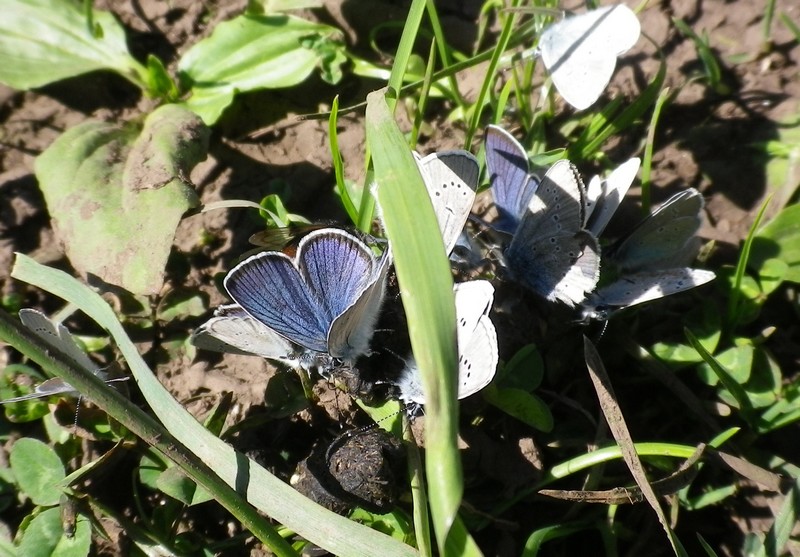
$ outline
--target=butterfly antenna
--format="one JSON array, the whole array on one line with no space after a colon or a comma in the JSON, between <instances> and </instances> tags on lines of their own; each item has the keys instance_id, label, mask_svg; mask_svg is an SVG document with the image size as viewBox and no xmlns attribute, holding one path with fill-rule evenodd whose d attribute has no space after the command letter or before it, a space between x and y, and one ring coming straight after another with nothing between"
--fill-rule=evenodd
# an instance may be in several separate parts
<instances>
[{"instance_id":1,"label":"butterfly antenna","mask_svg":"<svg viewBox=\"0 0 800 557\"><path fill-rule=\"evenodd\" d=\"M386 416L375 422L359 428L349 430L336 437L331 443L326 451L325 458L326 462L330 462L333 454L337 450L348 440L359 435L366 433L374 429L382 422L396 415L394 412L393 414Z\"/></svg>"},{"instance_id":2,"label":"butterfly antenna","mask_svg":"<svg viewBox=\"0 0 800 557\"><path fill-rule=\"evenodd\" d=\"M603 325L601 330L597 337L597 341L599 341L604 335L607 329L609 321L606 318L603 322Z\"/></svg>"},{"instance_id":3,"label":"butterfly antenna","mask_svg":"<svg viewBox=\"0 0 800 557\"><path fill-rule=\"evenodd\" d=\"M406 363L406 359L402 357L391 349L386 347L382 347L382 351L386 352L395 357L396 359L405 364Z\"/></svg>"},{"instance_id":4,"label":"butterfly antenna","mask_svg":"<svg viewBox=\"0 0 800 557\"><path fill-rule=\"evenodd\" d=\"M78 420L78 415L82 400L83 400L83 395L79 394L77 399L74 416L73 425L73 434L77 434Z\"/></svg>"}]
</instances>

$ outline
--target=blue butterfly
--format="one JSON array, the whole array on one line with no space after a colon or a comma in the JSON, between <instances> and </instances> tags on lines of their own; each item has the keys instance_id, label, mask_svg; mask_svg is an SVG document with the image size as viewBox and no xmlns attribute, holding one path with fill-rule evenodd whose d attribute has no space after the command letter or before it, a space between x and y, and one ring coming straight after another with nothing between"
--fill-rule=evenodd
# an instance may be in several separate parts
<instances>
[{"instance_id":1,"label":"blue butterfly","mask_svg":"<svg viewBox=\"0 0 800 557\"><path fill-rule=\"evenodd\" d=\"M262 252L245 259L230 271L224 279L224 286L234 302L255 320L291 342L315 353L328 355L333 359L349 364L367 353L384 296L385 281L391 257L388 249L380 256L376 256L368 246L355 236L341 229L327 228L310 232L300 240L294 257L275 251Z\"/></svg>"},{"instance_id":2,"label":"blue butterfly","mask_svg":"<svg viewBox=\"0 0 800 557\"><path fill-rule=\"evenodd\" d=\"M599 277L599 246L594 236L584 228L586 200L585 188L576 168L568 160L557 161L540 179L531 173L525 149L509 134L497 126L488 126L485 137L487 167L495 203L500 217L491 226L501 232L513 235L504 253L505 264L515 280L551 301L559 300L571 307L580 303L595 286Z\"/></svg>"}]
</instances>

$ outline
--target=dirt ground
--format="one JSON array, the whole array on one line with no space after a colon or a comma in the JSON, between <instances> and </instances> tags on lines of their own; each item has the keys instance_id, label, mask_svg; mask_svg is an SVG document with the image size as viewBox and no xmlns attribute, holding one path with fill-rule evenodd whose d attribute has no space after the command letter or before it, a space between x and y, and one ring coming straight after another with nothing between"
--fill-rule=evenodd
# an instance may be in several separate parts
<instances>
[{"instance_id":1,"label":"dirt ground","mask_svg":"<svg viewBox=\"0 0 800 557\"><path fill-rule=\"evenodd\" d=\"M780 138L798 117L800 47L796 39L776 17L769 34L771 43L763 42L765 3L751 0L680 0L651 2L639 16L646 36L622 59L608 93L634 99L656 72L660 62L652 40L666 57L668 86L677 94L663 114L656 137L653 176L655 202L688 185L698 188L706 198L707 220L700 233L704 239L717 241L717 260L730 263L771 186L767 182L765 162L755 145ZM332 191L334 180L327 139L327 120L298 120L296 116L325 110L337 93L342 107L361 102L368 91L381 85L349 77L334 87L313 78L300 89L243 95L237 116L224 117L213 136L210 157L191 174L203 203L236 198L258 201L269 192L284 192L288 209L312 219L346 219ZM25 253L44 263L69 268L53 230L33 173L33 160L65 130L88 119L123 120L149 106L138 90L117 76L97 72L26 93L0 86L0 293L22 295L25 306L53 309L53 302L9 278L14 251ZM175 240L175 253L187 264L170 274L167 287L203 291L212 307L226 301L213 282L248 247L247 238L258 229L258 221L246 210L227 210L193 216L183 220ZM261 402L272 370L266 362L242 356L199 356L192 360L180 349L169 362L155 362L162 382L194 413L201 416L223 391L234 392L240 417ZM214 23L238 12L246 2L140 1L99 3L117 13L129 31L133 54L152 52L171 63L196 40L208 34ZM407 1L351 0L326 2L325 8L304 14L342 28L352 49L368 57L368 34L379 22L403 19ZM705 32L723 65L723 81L731 93L719 95L694 78L702 69L694 44L678 32L670 18L681 18L698 33ZM477 0L439 2L444 24L457 49L472 50L480 4ZM341 118L339 140L349 179L360 179L364 147L363 113L356 112ZM431 135L422 138L420 151L461 147L464 132L448 123L441 114L431 113ZM607 153L612 161L621 162L641 147L641 137L629 142L615 142ZM482 78L482 65L458 77L468 95L474 95ZM800 23L800 5L793 0L777 0L775 12ZM180 331L155 331L153 339L143 339L143 348L160 344L168 334L184 334L203 320L199 318ZM792 190L800 183L800 169L794 161L785 180ZM14 358L7 349L0 356L0 365ZM200 247L202 235L214 238Z\"/></svg>"}]
</instances>

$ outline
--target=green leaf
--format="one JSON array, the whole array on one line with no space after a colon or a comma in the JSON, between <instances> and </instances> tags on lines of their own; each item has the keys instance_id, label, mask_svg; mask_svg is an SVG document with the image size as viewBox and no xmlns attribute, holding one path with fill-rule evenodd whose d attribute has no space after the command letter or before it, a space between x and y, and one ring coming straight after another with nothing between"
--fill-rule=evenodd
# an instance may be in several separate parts
<instances>
[{"instance_id":1,"label":"green leaf","mask_svg":"<svg viewBox=\"0 0 800 557\"><path fill-rule=\"evenodd\" d=\"M50 215L72 265L83 275L93 275L108 283L120 286L136 294L153 294L159 292L163 282L165 265L171 249L175 230L184 212L197 204L196 195L185 181L192 167L205 157L209 131L194 114L174 105L166 105L151 113L140 130L133 126L109 123L87 122L69 129L36 160L35 169Z\"/></svg>"},{"instance_id":2,"label":"green leaf","mask_svg":"<svg viewBox=\"0 0 800 557\"><path fill-rule=\"evenodd\" d=\"M170 461L154 448L150 447L141 457L138 468L139 481L144 485L154 490L158 490L157 482L159 477L170 465Z\"/></svg>"},{"instance_id":3,"label":"green leaf","mask_svg":"<svg viewBox=\"0 0 800 557\"><path fill-rule=\"evenodd\" d=\"M748 339L738 339L737 346L732 347L720 353L715 356L717 362L726 369L733 380L740 384L744 384L749 380L753 361L754 351L754 347ZM707 362L698 367L698 372L702 380L709 385L717 385L720 380Z\"/></svg>"},{"instance_id":4,"label":"green leaf","mask_svg":"<svg viewBox=\"0 0 800 557\"><path fill-rule=\"evenodd\" d=\"M792 205L782 210L774 219L759 230L753 241L749 264L753 269L760 269L769 259L781 259L788 267L784 279L791 282L800 283L800 205Z\"/></svg>"},{"instance_id":5,"label":"green leaf","mask_svg":"<svg viewBox=\"0 0 800 557\"><path fill-rule=\"evenodd\" d=\"M335 28L286 15L272 16L243 15L217 25L210 37L199 42L184 54L179 64L180 76L192 96L183 104L198 114L210 125L217 121L226 107L231 103L235 94L262 89L291 87L305 80L331 51L340 48L331 37L340 33Z\"/></svg>"},{"instance_id":6,"label":"green leaf","mask_svg":"<svg viewBox=\"0 0 800 557\"><path fill-rule=\"evenodd\" d=\"M179 289L171 291L164 296L158 306L156 315L157 319L167 322L177 319L189 317L198 317L206 312L206 297L195 291L193 291Z\"/></svg>"},{"instance_id":7,"label":"green leaf","mask_svg":"<svg viewBox=\"0 0 800 557\"><path fill-rule=\"evenodd\" d=\"M41 374L33 368L23 364L12 364L4 367L0 376L0 401L33 393L33 387L23 386L17 383L17 376L29 376L28 383L40 382L44 380ZM30 399L15 403L4 403L3 408L6 418L13 423L23 423L38 420L50 412L45 399Z\"/></svg>"},{"instance_id":8,"label":"green leaf","mask_svg":"<svg viewBox=\"0 0 800 557\"><path fill-rule=\"evenodd\" d=\"M722 384L733 397L745 420L751 423L754 421L753 409L749 399L744 389L716 359L708 352L691 332L688 328L684 328L684 333L690 343L698 352Z\"/></svg>"},{"instance_id":9,"label":"green leaf","mask_svg":"<svg viewBox=\"0 0 800 557\"><path fill-rule=\"evenodd\" d=\"M774 404L778 399L781 393L781 388L782 376L780 367L776 360L761 346L757 346L754 356L751 377L745 387L749 399L754 408L762 408Z\"/></svg>"},{"instance_id":10,"label":"green leaf","mask_svg":"<svg viewBox=\"0 0 800 557\"><path fill-rule=\"evenodd\" d=\"M158 98L164 99L170 102L176 102L179 96L179 92L175 83L159 58L151 54L147 60L147 68L148 72L147 76L148 90L150 96Z\"/></svg>"},{"instance_id":11,"label":"green leaf","mask_svg":"<svg viewBox=\"0 0 800 557\"><path fill-rule=\"evenodd\" d=\"M780 259L768 259L763 262L759 271L759 281L762 293L765 297L775 291L785 279L786 275L789 271L789 265L784 261Z\"/></svg>"},{"instance_id":12,"label":"green leaf","mask_svg":"<svg viewBox=\"0 0 800 557\"><path fill-rule=\"evenodd\" d=\"M710 353L714 353L721 337L722 322L719 310L713 302L709 300L692 310L684 317L683 321L696 337L705 349ZM676 364L697 363L703 361L695 349L686 343L661 342L653 345L652 350L653 354L663 361L669 363Z\"/></svg>"},{"instance_id":13,"label":"green leaf","mask_svg":"<svg viewBox=\"0 0 800 557\"><path fill-rule=\"evenodd\" d=\"M19 547L19 554L28 557L84 557L88 555L91 545L91 528L89 520L82 516L77 519L74 536L68 537L64 531L59 508L51 508L40 513L31 520L24 532Z\"/></svg>"},{"instance_id":14,"label":"green leaf","mask_svg":"<svg viewBox=\"0 0 800 557\"><path fill-rule=\"evenodd\" d=\"M58 504L62 491L60 483L66 476L63 464L52 448L40 441L30 438L21 438L15 442L11 450L10 459L11 468L21 489L36 505L45 506L50 506Z\"/></svg>"},{"instance_id":15,"label":"green leaf","mask_svg":"<svg viewBox=\"0 0 800 557\"><path fill-rule=\"evenodd\" d=\"M92 27L81 4L72 0L11 0L3 2L0 23L0 82L18 89L29 89L92 71L105 69L117 72L144 89L146 71L128 52L124 29L111 13L96 10L92 11Z\"/></svg>"},{"instance_id":16,"label":"green leaf","mask_svg":"<svg viewBox=\"0 0 800 557\"><path fill-rule=\"evenodd\" d=\"M767 533L764 543L765 555L770 556L783 554L784 550L791 539L791 535L798 522L798 516L800 516L800 479L795 478L795 482L791 489L787 492L782 505L775 518L775 522Z\"/></svg>"},{"instance_id":17,"label":"green leaf","mask_svg":"<svg viewBox=\"0 0 800 557\"><path fill-rule=\"evenodd\" d=\"M413 543L414 535L412 525L407 515L402 510L397 509L385 514L379 514L370 512L360 508L356 508L350 513L349 518L393 537L407 543Z\"/></svg>"},{"instance_id":18,"label":"green leaf","mask_svg":"<svg viewBox=\"0 0 800 557\"><path fill-rule=\"evenodd\" d=\"M540 384L544 376L544 363L536 345L530 344L521 348L506 364L503 368L499 383L504 387L515 387L529 391L536 389Z\"/></svg>"},{"instance_id":19,"label":"green leaf","mask_svg":"<svg viewBox=\"0 0 800 557\"><path fill-rule=\"evenodd\" d=\"M172 466L158 476L156 484L160 491L181 502L188 506L199 504L211 500L212 498L211 494L200 487L183 473L179 467Z\"/></svg>"},{"instance_id":20,"label":"green leaf","mask_svg":"<svg viewBox=\"0 0 800 557\"><path fill-rule=\"evenodd\" d=\"M524 390L515 388L502 388L491 385L483 391L483 397L495 406L511 416L534 428L547 433L552 430L554 423L553 417L547 405L537 396Z\"/></svg>"},{"instance_id":21,"label":"green leaf","mask_svg":"<svg viewBox=\"0 0 800 557\"><path fill-rule=\"evenodd\" d=\"M794 114L789 118L778 123L773 129L778 138L764 142L755 142L749 145L755 152L756 163L764 166L766 174L766 181L769 193L773 194L773 200L767 215L768 220L788 205L800 185L800 127L798 123L798 115Z\"/></svg>"}]
</instances>

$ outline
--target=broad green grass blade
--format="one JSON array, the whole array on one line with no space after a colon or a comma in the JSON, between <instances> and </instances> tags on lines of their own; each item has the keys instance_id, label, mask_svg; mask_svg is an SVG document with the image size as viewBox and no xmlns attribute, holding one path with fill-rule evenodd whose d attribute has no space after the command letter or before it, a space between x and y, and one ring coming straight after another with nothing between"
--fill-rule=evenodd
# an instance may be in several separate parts
<instances>
[{"instance_id":1,"label":"broad green grass blade","mask_svg":"<svg viewBox=\"0 0 800 557\"><path fill-rule=\"evenodd\" d=\"M310 541L337 555L348 556L373 556L378 548L381 555L404 556L409 557L417 554L412 548L385 535L360 525L327 510L306 498L202 427L171 395L158 381L141 357L109 306L100 296L62 271L43 266L23 255L18 255L12 277L43 289L74 304L111 334L129 366L150 408L175 437L198 459L211 467L219 478L246 498L251 505ZM73 385L80 389L92 386L101 393L100 380L92 376Z\"/></svg>"},{"instance_id":2,"label":"broad green grass blade","mask_svg":"<svg viewBox=\"0 0 800 557\"><path fill-rule=\"evenodd\" d=\"M52 374L67 381L125 427L181 467L189 478L216 495L217 501L241 521L242 525L278 555L288 557L296 555L286 541L278 535L274 527L257 514L230 486L224 483L205 463L189 452L162 426L156 420L115 390L109 387L90 370L78 365L67 356L59 353L35 334L5 312L0 309L0 337ZM25 277L51 285L56 285L55 289L80 296L87 291L99 304L105 304L97 295L64 273L38 264L19 254L13 276ZM62 481L63 486L75 476L74 472ZM25 555L33 555L32 551L25 551ZM110 309L106 304L105 308L111 314ZM144 366L147 373L153 374Z\"/></svg>"},{"instance_id":3,"label":"broad green grass blade","mask_svg":"<svg viewBox=\"0 0 800 557\"><path fill-rule=\"evenodd\" d=\"M428 194L407 143L392 117L381 90L367 96L367 141L373 157L377 187L377 197L384 226L392 248L414 356L421 372L426 401L426 462L432 518L440 551L444 551L445 543L449 540L463 492L461 465L456 443L458 412L456 397L457 359L456 355L455 316L450 269L433 209ZM454 531L452 535L463 539L465 555L478 551L466 531Z\"/></svg>"}]
</instances>

